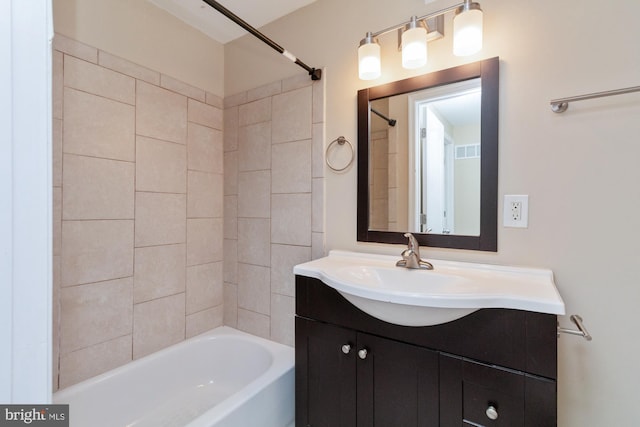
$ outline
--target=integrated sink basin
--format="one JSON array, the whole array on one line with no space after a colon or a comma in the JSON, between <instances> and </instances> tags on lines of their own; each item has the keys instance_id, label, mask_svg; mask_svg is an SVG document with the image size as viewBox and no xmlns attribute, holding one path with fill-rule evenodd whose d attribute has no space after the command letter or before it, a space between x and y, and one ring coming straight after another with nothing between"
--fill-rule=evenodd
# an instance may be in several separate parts
<instances>
[{"instance_id":1,"label":"integrated sink basin","mask_svg":"<svg viewBox=\"0 0 640 427\"><path fill-rule=\"evenodd\" d=\"M342 251L331 251L327 257L294 266L294 274L318 279L336 290L346 299L361 310L372 316L390 323L408 326L429 326L453 321L482 308L508 308L560 315L565 313L564 303L558 292L553 279L553 273L549 270L458 262L428 259L434 266L434 270L409 269L394 266L400 257Z\"/></svg>"}]
</instances>

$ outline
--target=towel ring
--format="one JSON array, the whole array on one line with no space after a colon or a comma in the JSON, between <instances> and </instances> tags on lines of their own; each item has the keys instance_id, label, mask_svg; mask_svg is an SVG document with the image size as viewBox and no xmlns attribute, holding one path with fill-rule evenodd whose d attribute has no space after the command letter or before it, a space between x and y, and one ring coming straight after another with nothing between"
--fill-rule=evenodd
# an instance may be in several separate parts
<instances>
[{"instance_id":1,"label":"towel ring","mask_svg":"<svg viewBox=\"0 0 640 427\"><path fill-rule=\"evenodd\" d=\"M327 147L325 154L326 163L329 168L334 171L338 172L343 171L351 165L353 161L355 156L355 152L352 144L343 136L339 136L339 137L333 140ZM341 146L347 143L351 151L351 157L349 161L345 166L341 168L337 168L330 163L328 154L330 149L336 143Z\"/></svg>"}]
</instances>

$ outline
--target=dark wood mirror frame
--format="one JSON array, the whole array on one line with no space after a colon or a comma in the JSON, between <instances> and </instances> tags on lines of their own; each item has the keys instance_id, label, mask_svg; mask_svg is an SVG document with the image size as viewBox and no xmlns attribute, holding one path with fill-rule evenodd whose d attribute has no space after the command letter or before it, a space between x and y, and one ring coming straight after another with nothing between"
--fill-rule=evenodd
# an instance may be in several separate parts
<instances>
[{"instance_id":1,"label":"dark wood mirror frame","mask_svg":"<svg viewBox=\"0 0 640 427\"><path fill-rule=\"evenodd\" d=\"M358 91L358 152L357 241L388 243L406 243L407 239L403 236L403 232L369 230L369 167L370 102L374 100L424 89L468 80L480 77L482 93L481 104L481 163L480 232L479 236L413 233L421 246L489 251L497 251L498 167L499 80L499 58L495 57L469 64L430 73Z\"/></svg>"}]
</instances>

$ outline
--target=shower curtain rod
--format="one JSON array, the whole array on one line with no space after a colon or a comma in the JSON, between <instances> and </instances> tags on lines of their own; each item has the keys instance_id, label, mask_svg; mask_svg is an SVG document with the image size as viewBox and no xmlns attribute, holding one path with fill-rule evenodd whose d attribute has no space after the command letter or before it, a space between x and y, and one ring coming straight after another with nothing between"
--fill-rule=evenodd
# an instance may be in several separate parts
<instances>
[{"instance_id":1,"label":"shower curtain rod","mask_svg":"<svg viewBox=\"0 0 640 427\"><path fill-rule=\"evenodd\" d=\"M300 60L294 55L266 36L242 19L216 1L214 0L202 0L206 3L247 31L260 40L290 60L306 70L311 77L312 80L320 80L321 78L322 70L310 67Z\"/></svg>"},{"instance_id":2,"label":"shower curtain rod","mask_svg":"<svg viewBox=\"0 0 640 427\"><path fill-rule=\"evenodd\" d=\"M380 117L386 121L387 121L390 126L395 126L397 122L395 119L391 119L387 117L383 114L376 110L372 108L370 108L371 112L372 112Z\"/></svg>"}]
</instances>

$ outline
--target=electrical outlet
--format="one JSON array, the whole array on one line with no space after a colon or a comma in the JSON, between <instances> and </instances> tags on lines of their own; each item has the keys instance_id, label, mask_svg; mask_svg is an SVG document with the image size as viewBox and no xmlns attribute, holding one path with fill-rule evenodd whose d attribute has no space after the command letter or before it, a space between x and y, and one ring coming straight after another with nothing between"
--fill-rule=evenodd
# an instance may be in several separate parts
<instances>
[{"instance_id":1,"label":"electrical outlet","mask_svg":"<svg viewBox=\"0 0 640 427\"><path fill-rule=\"evenodd\" d=\"M519 201L511 201L509 205L510 212L512 221L517 222L521 220L522 203Z\"/></svg>"},{"instance_id":2,"label":"electrical outlet","mask_svg":"<svg viewBox=\"0 0 640 427\"><path fill-rule=\"evenodd\" d=\"M528 195L505 195L504 198L503 221L505 227L526 228L528 227Z\"/></svg>"}]
</instances>

